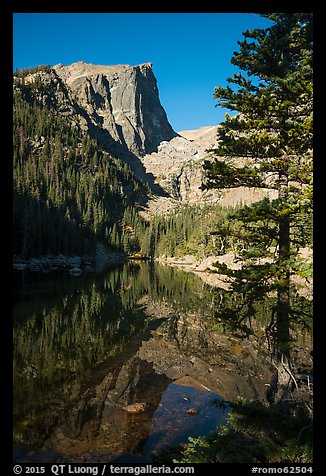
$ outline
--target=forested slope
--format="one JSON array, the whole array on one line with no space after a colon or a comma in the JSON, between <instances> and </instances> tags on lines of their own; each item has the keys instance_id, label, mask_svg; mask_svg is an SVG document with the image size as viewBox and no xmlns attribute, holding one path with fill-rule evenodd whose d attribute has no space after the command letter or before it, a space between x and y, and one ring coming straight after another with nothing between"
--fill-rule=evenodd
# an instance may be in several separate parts
<instances>
[{"instance_id":1,"label":"forested slope","mask_svg":"<svg viewBox=\"0 0 326 476\"><path fill-rule=\"evenodd\" d=\"M68 255L94 252L97 242L102 242L114 250L139 250L140 246L127 230L123 218L126 208L130 206L134 207L145 200L148 189L140 180L136 178L129 165L103 151L87 132L74 125L70 117L59 113L54 102L42 100L51 96L52 91L47 91L43 81L25 82L23 76L16 79L14 89L14 139L13 175L14 191L14 240L13 249L14 255L24 258L51 253L55 254L62 253Z\"/></svg>"}]
</instances>

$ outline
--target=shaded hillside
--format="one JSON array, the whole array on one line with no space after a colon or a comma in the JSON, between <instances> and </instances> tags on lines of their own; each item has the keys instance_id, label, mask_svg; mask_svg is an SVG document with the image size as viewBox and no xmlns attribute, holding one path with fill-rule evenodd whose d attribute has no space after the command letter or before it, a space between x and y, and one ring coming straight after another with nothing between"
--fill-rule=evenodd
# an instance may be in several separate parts
<instances>
[{"instance_id":1,"label":"shaded hillside","mask_svg":"<svg viewBox=\"0 0 326 476\"><path fill-rule=\"evenodd\" d=\"M103 242L113 249L120 249L130 241L124 226L123 218L126 207L146 201L148 190L140 180L136 178L129 165L103 150L89 134L78 126L74 112L75 105L54 72L50 70L20 78L15 78L14 89L14 138L13 176L14 184L14 254L23 257L35 256L50 253L78 254L94 252L96 243Z\"/></svg>"}]
</instances>

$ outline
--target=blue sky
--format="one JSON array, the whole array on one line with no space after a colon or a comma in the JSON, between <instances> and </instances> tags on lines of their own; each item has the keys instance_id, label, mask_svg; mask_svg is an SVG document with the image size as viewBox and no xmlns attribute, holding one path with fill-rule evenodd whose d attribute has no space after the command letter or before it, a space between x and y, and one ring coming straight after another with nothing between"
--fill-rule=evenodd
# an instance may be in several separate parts
<instances>
[{"instance_id":1,"label":"blue sky","mask_svg":"<svg viewBox=\"0 0 326 476\"><path fill-rule=\"evenodd\" d=\"M172 126L177 132L186 129L196 129L202 126L219 124L224 118L225 109L215 107L213 96L215 86L226 85L226 78L232 76L236 69L230 62L233 52L238 50L237 41L242 39L242 33L247 29L266 27L271 23L257 14L241 13L14 13L13 61L14 69L45 64L53 66L58 63L69 64L82 60L89 63L106 65L123 64L134 65L152 61L154 73L157 79L160 99Z\"/></svg>"}]
</instances>

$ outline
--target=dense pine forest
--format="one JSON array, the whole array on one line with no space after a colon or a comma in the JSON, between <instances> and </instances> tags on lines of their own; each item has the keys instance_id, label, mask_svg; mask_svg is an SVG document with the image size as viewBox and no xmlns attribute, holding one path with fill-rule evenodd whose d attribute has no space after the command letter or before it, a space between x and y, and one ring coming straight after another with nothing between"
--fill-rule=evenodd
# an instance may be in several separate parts
<instances>
[{"instance_id":1,"label":"dense pine forest","mask_svg":"<svg viewBox=\"0 0 326 476\"><path fill-rule=\"evenodd\" d=\"M42 92L42 83L38 82L25 84L24 75L18 76L15 83L14 96L14 242L14 255L24 258L61 253L67 255L93 253L97 242L104 242L111 250L130 252L140 249L140 245L136 238L129 233L124 218L125 211L143 199L148 191L140 180L136 178L128 165L102 151L87 133L82 133L77 127L73 127L70 120L61 115L50 105L40 104L36 99L36 94Z\"/></svg>"}]
</instances>

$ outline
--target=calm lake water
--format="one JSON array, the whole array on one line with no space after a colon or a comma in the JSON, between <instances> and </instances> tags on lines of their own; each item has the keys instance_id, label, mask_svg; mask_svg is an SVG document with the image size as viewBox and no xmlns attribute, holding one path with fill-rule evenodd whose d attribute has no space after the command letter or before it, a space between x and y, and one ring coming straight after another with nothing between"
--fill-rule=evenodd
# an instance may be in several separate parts
<instances>
[{"instance_id":1,"label":"calm lake water","mask_svg":"<svg viewBox=\"0 0 326 476\"><path fill-rule=\"evenodd\" d=\"M221 301L221 292L207 286L195 275L178 271L174 268L133 261L98 274L92 274L75 277L67 274L16 274L14 309L14 439L16 461L57 461L64 457L69 461L77 461L83 455L102 461L109 456L115 459L124 454L137 455L149 462L154 454L169 446L187 442L187 437L207 434L225 421L226 415L215 403L223 397L196 383L183 382L177 379L181 360L167 371L164 366L170 356L162 343L163 334L175 343L186 331L175 318L182 313L191 313L210 321L217 301ZM196 346L199 352L205 353L205 325Z\"/></svg>"}]
</instances>

